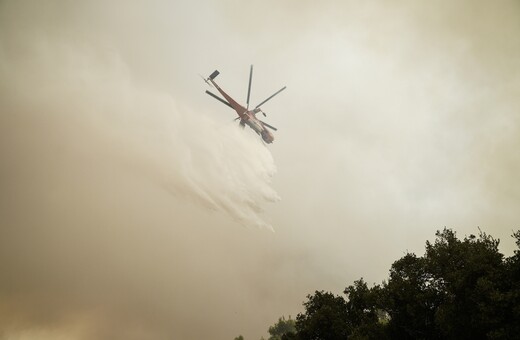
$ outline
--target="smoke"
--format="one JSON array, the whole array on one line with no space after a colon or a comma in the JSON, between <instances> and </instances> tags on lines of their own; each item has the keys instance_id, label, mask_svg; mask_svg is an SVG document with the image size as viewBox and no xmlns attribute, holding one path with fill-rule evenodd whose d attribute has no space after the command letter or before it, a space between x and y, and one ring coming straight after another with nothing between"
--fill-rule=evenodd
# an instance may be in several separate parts
<instances>
[{"instance_id":1,"label":"smoke","mask_svg":"<svg viewBox=\"0 0 520 340\"><path fill-rule=\"evenodd\" d=\"M30 31L31 34L7 34L0 34L0 178L2 190L0 197L0 269L3 278L0 286L0 336L39 339L64 337L81 339L206 338L208 330L196 325L204 323L218 336L235 333L220 320L234 314L242 302L233 292L243 291L245 266L255 262L247 248L234 240L237 226L272 228L264 219L263 206L280 199L270 183L276 170L271 152L252 131L238 129L230 113L224 121L211 118L212 112L195 109L176 100L174 95L144 86L133 78L133 74L116 50ZM241 252L244 263L230 256ZM226 316L210 318L223 311Z\"/></svg>"},{"instance_id":2,"label":"smoke","mask_svg":"<svg viewBox=\"0 0 520 340\"><path fill-rule=\"evenodd\" d=\"M222 124L209 118L208 114L180 106L171 95L140 87L132 80L129 72L117 55L108 53L99 57L87 48L76 51L74 46L56 46L47 41L41 46L29 46L31 57L39 61L28 73L23 62L15 62L7 57L2 66L5 85L3 119L4 138L8 138L4 146L26 140L30 147L36 146L48 175L53 176L69 164L91 170L112 166L126 173L140 176L171 193L201 204L211 209L223 211L247 225L271 227L259 217L262 204L278 200L278 196L270 184L275 168L273 159L268 149L251 133L237 130L235 124ZM13 130L23 125L22 121L37 129L45 128L47 136L38 136L38 131ZM83 176L81 183L95 181L82 169ZM40 169L32 164L23 164L38 174ZM56 148L66 152L54 153ZM30 156L23 154L15 157L21 158ZM15 159L8 163L17 164Z\"/></svg>"},{"instance_id":3,"label":"smoke","mask_svg":"<svg viewBox=\"0 0 520 340\"><path fill-rule=\"evenodd\" d=\"M369 283L383 280L390 265L406 251L422 252L424 241L444 226L454 227L460 236L482 230L501 238L506 255L516 249L509 236L518 223L519 171L520 8L517 1L503 1L499 7L486 1L420 3L398 0L381 4L346 1L313 2L309 1L161 1L131 2L0 1L0 338L133 339L231 339L239 334L258 339L279 316L299 313L304 296L319 288L337 292L362 275ZM246 98L248 65L255 64L251 103L257 103L284 85L289 89L265 105L269 123L279 128L275 143L266 148L252 131L238 129L229 110L202 92L205 86L196 73L209 74L218 67L220 84L241 102ZM272 223L277 233L243 225L269 227Z\"/></svg>"}]
</instances>

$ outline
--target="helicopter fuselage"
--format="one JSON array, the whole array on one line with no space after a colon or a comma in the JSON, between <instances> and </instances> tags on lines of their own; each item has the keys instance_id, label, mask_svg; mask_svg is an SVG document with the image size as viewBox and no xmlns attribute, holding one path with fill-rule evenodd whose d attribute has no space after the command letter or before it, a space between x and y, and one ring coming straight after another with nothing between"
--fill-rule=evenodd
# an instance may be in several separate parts
<instances>
[{"instance_id":1,"label":"helicopter fuselage","mask_svg":"<svg viewBox=\"0 0 520 340\"><path fill-rule=\"evenodd\" d=\"M264 141L269 144L274 141L274 137L272 133L266 128L263 122L256 118L256 113L260 112L260 109L249 110L237 102L218 86L214 80L210 76L209 80L213 85L227 101L230 107L232 107L237 113L239 117L240 121L240 126L244 127L246 125L256 132L257 134L261 136Z\"/></svg>"},{"instance_id":2,"label":"helicopter fuselage","mask_svg":"<svg viewBox=\"0 0 520 340\"><path fill-rule=\"evenodd\" d=\"M242 117L240 121L241 126L246 125L256 132L257 134L261 136L263 140L267 143L271 143L274 141L274 137L270 131L264 127L261 121L257 119L253 109L246 112Z\"/></svg>"}]
</instances>

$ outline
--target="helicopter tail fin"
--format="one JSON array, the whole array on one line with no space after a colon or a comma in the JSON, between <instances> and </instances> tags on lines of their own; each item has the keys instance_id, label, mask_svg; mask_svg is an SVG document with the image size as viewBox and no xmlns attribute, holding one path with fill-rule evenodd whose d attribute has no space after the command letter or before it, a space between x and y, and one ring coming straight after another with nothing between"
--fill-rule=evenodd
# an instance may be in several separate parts
<instances>
[{"instance_id":1,"label":"helicopter tail fin","mask_svg":"<svg viewBox=\"0 0 520 340\"><path fill-rule=\"evenodd\" d=\"M219 75L219 71L217 70L215 70L209 77L209 79L213 80L215 78Z\"/></svg>"}]
</instances>

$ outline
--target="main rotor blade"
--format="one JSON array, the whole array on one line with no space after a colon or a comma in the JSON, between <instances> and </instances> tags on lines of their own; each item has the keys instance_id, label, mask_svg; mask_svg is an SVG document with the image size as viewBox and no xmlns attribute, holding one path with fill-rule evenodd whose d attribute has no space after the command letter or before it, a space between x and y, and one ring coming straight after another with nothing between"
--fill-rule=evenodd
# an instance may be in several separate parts
<instances>
[{"instance_id":1,"label":"main rotor blade","mask_svg":"<svg viewBox=\"0 0 520 340\"><path fill-rule=\"evenodd\" d=\"M247 110L249 107L249 103L251 87L252 78L253 70L253 65L251 65L250 70L249 83L248 87L247 100Z\"/></svg>"},{"instance_id":2,"label":"main rotor blade","mask_svg":"<svg viewBox=\"0 0 520 340\"><path fill-rule=\"evenodd\" d=\"M277 128L274 127L260 120L261 123L267 127L275 131L277 131Z\"/></svg>"},{"instance_id":3,"label":"main rotor blade","mask_svg":"<svg viewBox=\"0 0 520 340\"><path fill-rule=\"evenodd\" d=\"M231 108L233 108L228 102L214 94L207 90L205 92L209 95L213 97Z\"/></svg>"},{"instance_id":4,"label":"main rotor blade","mask_svg":"<svg viewBox=\"0 0 520 340\"><path fill-rule=\"evenodd\" d=\"M281 92L286 89L286 86L283 87L283 88L279 90L268 98L256 106L255 109L259 107L268 101Z\"/></svg>"}]
</instances>

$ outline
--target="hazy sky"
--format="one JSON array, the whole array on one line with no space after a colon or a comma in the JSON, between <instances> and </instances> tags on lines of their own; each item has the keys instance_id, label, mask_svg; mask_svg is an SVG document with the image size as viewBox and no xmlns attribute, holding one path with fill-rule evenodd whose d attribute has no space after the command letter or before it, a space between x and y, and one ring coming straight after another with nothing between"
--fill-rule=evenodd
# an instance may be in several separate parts
<instances>
[{"instance_id":1,"label":"hazy sky","mask_svg":"<svg viewBox=\"0 0 520 340\"><path fill-rule=\"evenodd\" d=\"M386 279L391 263L409 251L422 255L425 241L445 226L454 228L460 237L478 233L478 228L502 240L501 251L510 256L514 248L511 232L520 228L520 3L516 1L371 1L134 1L0 1L0 339L232 339L242 333L248 340L267 336L267 330L281 315L297 315L307 294L323 289L338 293L361 276L371 284ZM264 146L253 132L236 128L235 113L205 94L206 86L198 75L220 70L217 82L241 103L246 99L249 64L255 64L251 101L255 105L286 84L287 90L262 107L269 114L265 120L278 128L273 145Z\"/></svg>"}]
</instances>

